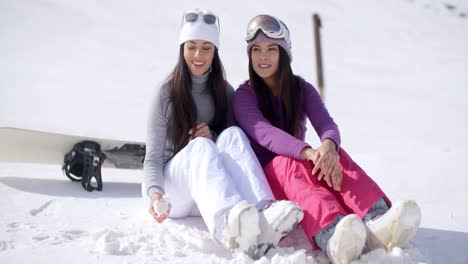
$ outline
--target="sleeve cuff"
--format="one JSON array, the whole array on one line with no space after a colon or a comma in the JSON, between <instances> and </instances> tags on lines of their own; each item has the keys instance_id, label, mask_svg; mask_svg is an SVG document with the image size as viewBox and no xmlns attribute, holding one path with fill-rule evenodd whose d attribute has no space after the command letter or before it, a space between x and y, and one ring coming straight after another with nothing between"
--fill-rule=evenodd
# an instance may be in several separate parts
<instances>
[{"instance_id":1,"label":"sleeve cuff","mask_svg":"<svg viewBox=\"0 0 468 264\"><path fill-rule=\"evenodd\" d=\"M306 147L310 147L310 145L304 142L301 142L296 148L295 154L294 158L301 160L302 160L302 158L300 154L301 154L302 150Z\"/></svg>"},{"instance_id":2,"label":"sleeve cuff","mask_svg":"<svg viewBox=\"0 0 468 264\"><path fill-rule=\"evenodd\" d=\"M155 185L151 186L147 189L147 191L148 197L151 198L151 197L154 193L158 193L162 195L164 195L165 194L164 189L159 186Z\"/></svg>"},{"instance_id":3,"label":"sleeve cuff","mask_svg":"<svg viewBox=\"0 0 468 264\"><path fill-rule=\"evenodd\" d=\"M340 149L340 145L339 143L335 138L331 137L325 137L320 141L322 142L327 139L328 139L332 140L335 144L336 151L338 151Z\"/></svg>"}]
</instances>

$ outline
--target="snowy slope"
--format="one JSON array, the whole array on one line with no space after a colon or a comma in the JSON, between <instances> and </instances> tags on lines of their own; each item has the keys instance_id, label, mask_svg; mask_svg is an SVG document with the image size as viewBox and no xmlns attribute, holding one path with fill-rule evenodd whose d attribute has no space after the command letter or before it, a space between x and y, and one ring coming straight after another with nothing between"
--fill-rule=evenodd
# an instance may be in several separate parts
<instances>
[{"instance_id":1,"label":"snowy slope","mask_svg":"<svg viewBox=\"0 0 468 264\"><path fill-rule=\"evenodd\" d=\"M373 252L362 258L361 263L468 263L468 230L466 205L468 184L465 166L467 162L468 64L468 3L464 1L411 0L385 1L296 1L292 3L281 1L181 1L163 2L143 0L139 1L0 0L0 126L9 125L67 133L135 140L144 140L148 105L159 84L169 73L177 60L177 41L182 11L192 7L208 7L221 17L221 55L230 83L236 88L247 76L247 59L243 35L248 19L259 13L270 13L283 19L291 30L293 46L293 70L314 84L316 80L311 15L316 12L321 15L326 88L325 101L342 132L343 146L394 200L416 199L423 210L422 227L410 248L388 254ZM45 263L54 262L89 263L250 263L243 255L234 257L210 239L201 219L193 218L157 225L149 219L139 196L140 171L104 170L104 192L88 193L62 175L59 167L0 163L0 191L5 199L0 199L0 263ZM285 248L256 263L326 263L322 255L312 251L300 227L282 243ZM307 137L312 142L317 142L312 130Z\"/></svg>"}]
</instances>

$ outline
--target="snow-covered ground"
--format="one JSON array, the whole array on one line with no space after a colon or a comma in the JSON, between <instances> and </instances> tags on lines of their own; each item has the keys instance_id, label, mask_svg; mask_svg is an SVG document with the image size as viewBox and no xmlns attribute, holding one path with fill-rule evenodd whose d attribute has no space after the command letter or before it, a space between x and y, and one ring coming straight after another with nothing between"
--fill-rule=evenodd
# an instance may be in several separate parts
<instances>
[{"instance_id":1,"label":"snow-covered ground","mask_svg":"<svg viewBox=\"0 0 468 264\"><path fill-rule=\"evenodd\" d=\"M221 55L230 83L236 88L247 76L247 59L243 37L247 20L259 13L273 14L285 21L291 30L293 46L293 70L311 82L316 83L314 48L311 19L312 13L319 13L322 19L322 40L326 89L324 100L341 129L344 147L393 200L416 199L423 212L422 225L410 247L386 253L375 251L363 256L358 263L468 263L467 179L468 127L468 2L451 0L317 1L208 1L40 0L0 0L0 126L16 126L66 133L144 141L148 105L158 86L174 66L177 58L177 43L182 11L194 7L206 7L217 13L221 20ZM211 240L201 218L170 220L161 225L151 221L140 198L141 171L103 169L104 191L88 193L61 174L60 166L0 163L0 263L254 263L244 255L234 256ZM276 250L255 263L327 263L326 257L311 249L303 232L299 227ZM313 131L309 131L308 140L317 142Z\"/></svg>"}]
</instances>

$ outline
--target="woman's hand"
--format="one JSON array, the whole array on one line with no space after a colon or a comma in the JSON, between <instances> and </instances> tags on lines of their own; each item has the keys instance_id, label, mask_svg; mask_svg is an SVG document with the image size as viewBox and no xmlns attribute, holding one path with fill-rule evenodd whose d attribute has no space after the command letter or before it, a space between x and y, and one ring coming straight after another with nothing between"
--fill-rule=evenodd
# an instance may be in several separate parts
<instances>
[{"instance_id":1,"label":"woman's hand","mask_svg":"<svg viewBox=\"0 0 468 264\"><path fill-rule=\"evenodd\" d=\"M163 202L164 200L163 196L162 195L158 193L155 193L151 195L150 200L150 205L149 212L152 217L159 223L161 223L165 220L166 220L169 215L170 212L172 207L171 203L168 203L168 208L166 212L160 215L157 214L153 206L155 202Z\"/></svg>"},{"instance_id":2,"label":"woman's hand","mask_svg":"<svg viewBox=\"0 0 468 264\"><path fill-rule=\"evenodd\" d=\"M329 139L325 139L317 150L316 149L315 155L312 159L315 165L314 169L312 170L312 174L316 174L319 170L321 171L317 177L319 181L324 177L329 186L334 188L335 190L339 190L341 186L342 175L338 165L339 157L336 147L335 143Z\"/></svg>"},{"instance_id":3,"label":"woman's hand","mask_svg":"<svg viewBox=\"0 0 468 264\"><path fill-rule=\"evenodd\" d=\"M313 171L314 171L316 167L315 163L316 164L314 160L316 160L318 156L318 150L315 150L310 147L307 147L302 150L300 155L302 159L311 161L314 165L314 167L312 171L311 172L311 173L313 177L315 173ZM328 174L323 177L323 178L327 183L330 188L332 185L331 176ZM322 178L319 178L320 181Z\"/></svg>"},{"instance_id":4,"label":"woman's hand","mask_svg":"<svg viewBox=\"0 0 468 264\"><path fill-rule=\"evenodd\" d=\"M212 140L214 139L213 135L209 127L206 123L202 122L197 124L196 128L191 128L193 129L189 130L189 134L191 137L193 139L197 137L205 137Z\"/></svg>"},{"instance_id":5,"label":"woman's hand","mask_svg":"<svg viewBox=\"0 0 468 264\"><path fill-rule=\"evenodd\" d=\"M333 189L337 191L341 191L342 178L343 178L341 170L338 164L339 163L337 163L332 170L330 177L331 177L333 186Z\"/></svg>"},{"instance_id":6,"label":"woman's hand","mask_svg":"<svg viewBox=\"0 0 468 264\"><path fill-rule=\"evenodd\" d=\"M336 150L336 146L334 142L329 139L325 139L322 143L318 149L314 150L310 147L304 148L301 154L301 158L309 160L314 163L314 167L311 174L315 175L320 169L320 172L317 178L319 181L323 179L327 182L328 186L333 188L338 191L341 189L342 174L338 164L339 156Z\"/></svg>"}]
</instances>

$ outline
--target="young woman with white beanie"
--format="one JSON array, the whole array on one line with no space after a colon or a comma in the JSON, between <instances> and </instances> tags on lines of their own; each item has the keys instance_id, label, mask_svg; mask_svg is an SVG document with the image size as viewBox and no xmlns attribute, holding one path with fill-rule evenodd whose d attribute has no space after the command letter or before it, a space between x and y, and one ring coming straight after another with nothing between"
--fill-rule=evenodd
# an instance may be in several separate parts
<instances>
[{"instance_id":1,"label":"young woman with white beanie","mask_svg":"<svg viewBox=\"0 0 468 264\"><path fill-rule=\"evenodd\" d=\"M273 202L274 198L261 167L251 147L248 139L241 129L232 125L231 97L234 91L231 85L226 81L222 64L218 54L220 29L218 16L207 10L195 9L184 14L179 40L180 49L178 62L165 83L160 87L151 109L147 132L147 150L144 165L144 177L142 185L142 194L151 215L159 224L167 219L201 215L214 238L233 251L239 250L253 257L259 257L273 246L302 220L303 212L295 203L288 201ZM157 206L166 203L168 208L160 211ZM170 194L171 200L166 199L165 193Z\"/></svg>"}]
</instances>

